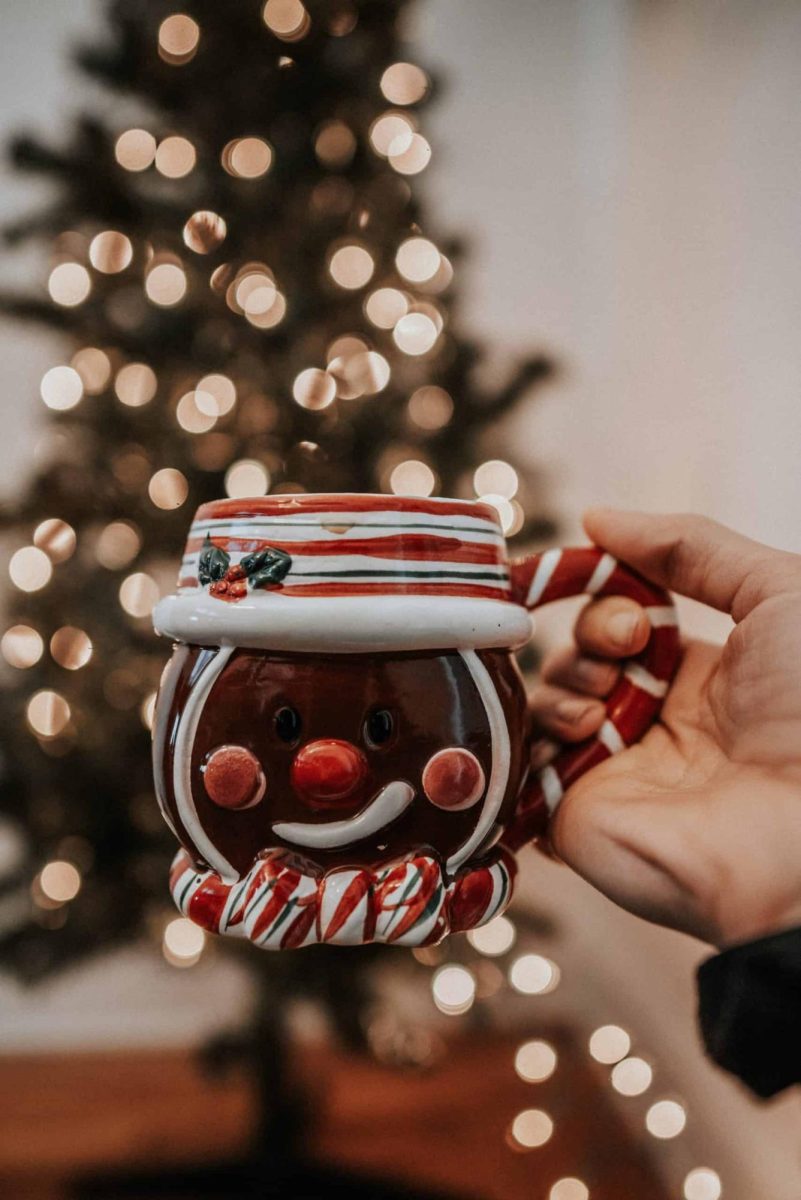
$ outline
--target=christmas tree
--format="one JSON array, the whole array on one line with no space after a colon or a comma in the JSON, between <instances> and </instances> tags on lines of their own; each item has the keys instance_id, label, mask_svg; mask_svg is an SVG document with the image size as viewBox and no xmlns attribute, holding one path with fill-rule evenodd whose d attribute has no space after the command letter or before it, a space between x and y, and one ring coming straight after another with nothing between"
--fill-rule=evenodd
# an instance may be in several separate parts
<instances>
[{"instance_id":1,"label":"christmas tree","mask_svg":"<svg viewBox=\"0 0 801 1200\"><path fill-rule=\"evenodd\" d=\"M28 487L3 510L12 585L2 651L9 668L1 715L7 735L0 804L21 848L5 888L25 900L4 936L4 954L20 977L30 980L141 932L160 939L167 924L165 955L180 963L196 957L167 912L167 875L174 844L153 799L148 731L156 688L168 649L151 631L151 606L171 587L192 510L215 497L303 491L387 491L416 495L489 496L511 536L543 535L549 528L511 463L492 458L499 422L550 369L546 358L533 356L499 384L480 380L480 349L459 330L451 279L459 247L423 215L418 182L432 155L420 118L436 87L403 44L408 0L227 0L187 0L178 13L166 0L111 0L105 36L76 55L83 72L109 89L109 111L82 115L64 147L18 136L11 149L16 167L52 181L52 203L6 229L7 242L35 241L49 255L48 294L1 296L6 314L63 332L66 355L40 381L49 422ZM348 954L320 948L293 955L247 955L259 982L258 1038L275 1072L282 1006L299 993L323 998L341 1034L358 1043L373 949Z\"/></svg>"}]
</instances>

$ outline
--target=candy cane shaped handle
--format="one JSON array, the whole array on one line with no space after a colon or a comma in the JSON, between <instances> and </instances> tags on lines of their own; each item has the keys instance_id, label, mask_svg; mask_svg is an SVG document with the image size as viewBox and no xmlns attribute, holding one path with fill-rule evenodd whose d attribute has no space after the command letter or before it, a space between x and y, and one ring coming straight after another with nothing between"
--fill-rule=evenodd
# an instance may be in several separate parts
<instances>
[{"instance_id":1,"label":"candy cane shaped handle","mask_svg":"<svg viewBox=\"0 0 801 1200\"><path fill-rule=\"evenodd\" d=\"M605 719L599 733L581 743L561 750L552 762L534 774L525 785L503 842L512 852L544 832L549 818L565 792L579 777L614 754L639 740L657 718L679 660L680 649L675 608L668 594L607 553L595 547L548 550L511 564L513 598L530 610L557 600L584 594L595 597L624 596L644 606L652 629L644 651L623 661L620 679L607 699Z\"/></svg>"}]
</instances>

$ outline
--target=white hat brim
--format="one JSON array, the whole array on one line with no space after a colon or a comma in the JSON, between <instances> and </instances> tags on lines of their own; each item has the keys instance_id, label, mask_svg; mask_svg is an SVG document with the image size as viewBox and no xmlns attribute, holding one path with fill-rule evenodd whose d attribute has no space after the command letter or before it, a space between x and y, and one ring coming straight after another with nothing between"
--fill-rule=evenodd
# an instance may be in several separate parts
<instances>
[{"instance_id":1,"label":"white hat brim","mask_svg":"<svg viewBox=\"0 0 801 1200\"><path fill-rule=\"evenodd\" d=\"M511 601L458 597L398 595L329 597L288 597L272 591L250 594L238 601L229 602L196 591L166 596L154 609L154 625L158 633L178 641L200 645L311 652L348 653L415 650L513 648L521 645L530 638L533 624L527 611Z\"/></svg>"}]
</instances>

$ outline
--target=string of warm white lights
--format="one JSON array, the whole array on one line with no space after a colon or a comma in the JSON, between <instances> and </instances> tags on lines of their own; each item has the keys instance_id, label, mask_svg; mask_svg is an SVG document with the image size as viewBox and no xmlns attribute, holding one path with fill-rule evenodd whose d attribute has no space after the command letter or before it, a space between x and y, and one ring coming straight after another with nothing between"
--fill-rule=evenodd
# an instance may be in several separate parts
<instances>
[{"instance_id":1,"label":"string of warm white lights","mask_svg":"<svg viewBox=\"0 0 801 1200\"><path fill-rule=\"evenodd\" d=\"M598 1063L611 1068L609 1082L616 1095L628 1098L643 1096L653 1085L654 1069L646 1059L632 1054L631 1036L618 1025L604 1025L594 1030L588 1040L589 1055ZM483 964L479 960L478 969L451 961L436 967L430 981L435 1006L445 1015L454 1016L468 1012L480 994L479 972ZM540 954L525 952L510 959L505 977L513 990L524 995L544 995L558 988L562 974L556 963ZM553 1136L557 1126L549 1112L535 1107L523 1109L512 1118L507 1130L508 1145L523 1153L544 1146ZM559 1064L556 1048L541 1038L523 1041L515 1051L514 1068L519 1078L530 1084L544 1083L553 1076ZM499 916L485 926L467 934L467 940L481 958L499 959L508 955L517 941L517 929L508 916ZM687 1111L677 1099L663 1098L650 1103L644 1115L644 1128L654 1138L665 1142L680 1136L687 1124ZM719 1200L724 1194L719 1174L708 1166L692 1168L683 1179L683 1200ZM572 1177L554 1182L548 1200L591 1200L591 1189L585 1181ZM432 965L427 951L414 954L421 963ZM496 992L503 978L499 975Z\"/></svg>"}]
</instances>

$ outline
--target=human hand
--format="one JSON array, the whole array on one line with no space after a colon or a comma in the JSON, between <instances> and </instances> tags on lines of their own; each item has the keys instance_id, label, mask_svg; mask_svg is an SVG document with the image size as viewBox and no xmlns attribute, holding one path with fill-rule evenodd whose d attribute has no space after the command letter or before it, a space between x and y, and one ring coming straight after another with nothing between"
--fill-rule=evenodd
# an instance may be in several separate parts
<instances>
[{"instance_id":1,"label":"human hand","mask_svg":"<svg viewBox=\"0 0 801 1200\"><path fill-rule=\"evenodd\" d=\"M770 549L700 516L661 516L600 510L587 513L584 526L594 542L660 585L729 613L736 623L724 647L693 641L685 645L682 662L657 722L639 742L590 771L569 788L550 823L549 840L556 854L606 895L638 915L722 946L801 924L801 556ZM602 700L617 680L616 659L641 651L649 635L646 613L632 601L611 597L588 603L575 624L576 646L556 653L544 663L543 682L530 699L535 726L544 737L576 742L596 732L605 716Z\"/></svg>"}]
</instances>

